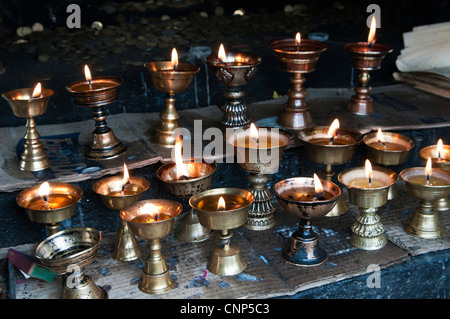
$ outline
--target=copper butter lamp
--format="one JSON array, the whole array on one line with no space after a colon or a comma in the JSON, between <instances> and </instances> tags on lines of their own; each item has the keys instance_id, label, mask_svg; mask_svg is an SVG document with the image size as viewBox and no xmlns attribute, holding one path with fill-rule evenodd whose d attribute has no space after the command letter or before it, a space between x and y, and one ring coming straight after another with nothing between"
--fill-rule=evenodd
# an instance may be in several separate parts
<instances>
[{"instance_id":1,"label":"copper butter lamp","mask_svg":"<svg viewBox=\"0 0 450 319\"><path fill-rule=\"evenodd\" d=\"M160 113L160 123L155 130L155 135L153 139L153 143L159 146L169 148L174 147L176 137L174 133L175 129L178 128L178 123L179 115L176 109L175 104L176 99L174 95L183 92L187 90L200 69L196 66L188 63L179 63L176 49L174 48L172 51L171 61L149 62L144 65L151 75L154 87L159 91L166 93L165 105L163 110Z\"/></svg>"},{"instance_id":2,"label":"copper butter lamp","mask_svg":"<svg viewBox=\"0 0 450 319\"><path fill-rule=\"evenodd\" d=\"M335 174L332 169L332 165L343 164L351 161L355 151L364 137L357 131L345 128L340 128L339 120L335 119L329 127L323 126L310 127L300 130L296 135L303 143L308 159L316 163L325 164L325 169L323 173L326 180L331 181ZM340 196L337 203L326 216L329 217L340 216L348 211L348 207L343 196Z\"/></svg>"},{"instance_id":3,"label":"copper butter lamp","mask_svg":"<svg viewBox=\"0 0 450 319\"><path fill-rule=\"evenodd\" d=\"M413 148L415 144L413 140L401 134L390 132L384 132L379 128L378 131L367 134L363 139L363 142L367 151L367 157L373 162L385 166L402 164L406 161L409 151ZM394 199L397 195L393 186L391 186L388 195L388 200Z\"/></svg>"},{"instance_id":4,"label":"copper butter lamp","mask_svg":"<svg viewBox=\"0 0 450 319\"><path fill-rule=\"evenodd\" d=\"M335 184L326 180L320 180L315 173L314 178L298 177L290 178L280 181L274 185L274 191L278 202L283 209L287 213L299 218L299 229L292 234L288 248L282 251L281 257L289 263L298 266L314 266L319 265L326 261L327 257L327 252L320 247L318 240L319 236L313 231L312 227L311 220L319 218L327 214L333 208L341 194L341 189Z\"/></svg>"},{"instance_id":5,"label":"copper butter lamp","mask_svg":"<svg viewBox=\"0 0 450 319\"><path fill-rule=\"evenodd\" d=\"M444 229L439 220L437 212L434 207L433 203L443 198L447 197L450 193L450 172L439 168L432 168L432 160L429 158L425 167L418 167L408 168L400 172L399 176L404 181L407 192L411 195L420 200L420 205L415 211L411 220L405 226L405 230L408 234L427 239L439 238L443 235Z\"/></svg>"},{"instance_id":6,"label":"copper butter lamp","mask_svg":"<svg viewBox=\"0 0 450 319\"><path fill-rule=\"evenodd\" d=\"M249 129L235 131L233 135L227 137L227 143L232 144L236 151L236 155L237 163L240 168L248 173L248 178L250 185L248 190L253 194L255 199L248 211L248 218L245 227L252 230L267 230L275 225L274 213L275 209L272 203L273 195L267 186L271 174L275 174L278 170L282 155L285 148L293 139L293 135L287 131L279 128L261 127L256 127L252 122Z\"/></svg>"},{"instance_id":7,"label":"copper butter lamp","mask_svg":"<svg viewBox=\"0 0 450 319\"><path fill-rule=\"evenodd\" d=\"M182 140L180 135L176 140L176 144L174 149L175 153L175 162L165 164L158 168L156 175L164 184L167 190L173 195L184 199L189 198L195 194L210 189L212 176L217 167L215 162L207 163L204 161L196 161L192 159L188 161L184 161L182 157ZM175 229L175 236L180 240L186 242L200 242L210 238L211 230L203 226L200 222L196 211L191 207L188 213L182 214L177 229Z\"/></svg>"},{"instance_id":8,"label":"copper butter lamp","mask_svg":"<svg viewBox=\"0 0 450 319\"><path fill-rule=\"evenodd\" d=\"M73 228L58 232L47 238L39 244L35 250L35 255L42 264L64 278L62 299L108 299L108 293L101 287L97 286L90 276L85 273L85 268L94 261L100 247L101 238L101 234L98 230L91 228Z\"/></svg>"},{"instance_id":9,"label":"copper butter lamp","mask_svg":"<svg viewBox=\"0 0 450 319\"><path fill-rule=\"evenodd\" d=\"M114 158L125 152L127 148L115 135L112 129L107 126L106 118L107 116L104 106L116 102L119 95L119 87L122 83L122 79L117 77L105 76L92 78L91 73L87 65L85 67L85 80L75 81L66 86L66 90L72 95L73 101L77 106L91 108L93 113L93 118L95 122L95 130L93 131L91 140L84 152L85 158L96 160L105 160Z\"/></svg>"},{"instance_id":10,"label":"copper butter lamp","mask_svg":"<svg viewBox=\"0 0 450 319\"><path fill-rule=\"evenodd\" d=\"M23 190L17 195L16 200L17 204L24 209L29 219L33 222L45 224L49 237L59 231L58 230L61 222L72 217L75 211L77 203L81 200L83 193L81 189L74 185L66 183L49 182L45 182L39 185L35 185Z\"/></svg>"},{"instance_id":11,"label":"copper butter lamp","mask_svg":"<svg viewBox=\"0 0 450 319\"><path fill-rule=\"evenodd\" d=\"M94 192L98 194L107 208L119 211L124 208L129 206L142 198L142 194L149 188L150 183L143 178L135 176L130 176L126 164L124 164L123 176L112 176L101 179L95 183L92 188ZM120 218L120 226L117 235L116 241L112 255L113 259L121 261L130 261L138 258L142 255L134 235L129 228L128 223Z\"/></svg>"},{"instance_id":12,"label":"copper butter lamp","mask_svg":"<svg viewBox=\"0 0 450 319\"><path fill-rule=\"evenodd\" d=\"M2 97L7 101L11 108L14 115L17 117L26 119L26 129L24 150L20 156L19 165L20 170L27 171L40 171L50 167L50 163L46 153L39 139L40 136L36 129L35 117L45 114L47 109L47 105L50 98L54 93L54 91L50 89L43 89L39 82L34 89L30 88L25 88L13 90L3 93Z\"/></svg>"},{"instance_id":13,"label":"copper butter lamp","mask_svg":"<svg viewBox=\"0 0 450 319\"><path fill-rule=\"evenodd\" d=\"M317 62L321 54L328 49L326 44L315 40L305 39L301 39L300 33L297 33L295 39L287 39L277 40L271 43L270 47L275 53L280 63L281 69L291 74L290 80L291 86L287 93L288 99L281 114L279 115L278 123L285 128L291 130L298 130L305 127L311 126L314 122L311 114L309 105L306 101L306 91L304 87L305 78L305 74L315 71Z\"/></svg>"},{"instance_id":14,"label":"copper butter lamp","mask_svg":"<svg viewBox=\"0 0 450 319\"><path fill-rule=\"evenodd\" d=\"M254 200L253 194L248 191L237 188L217 188L204 191L193 196L189 199L189 204L197 211L201 224L210 229L219 231L220 246L215 247L209 260L207 265L207 269L214 274L221 276L230 276L238 274L245 270L247 264L241 254L239 247L230 244L231 238L234 234L229 230L243 226L246 222L248 209Z\"/></svg>"},{"instance_id":15,"label":"copper butter lamp","mask_svg":"<svg viewBox=\"0 0 450 319\"><path fill-rule=\"evenodd\" d=\"M354 87L355 94L351 98L350 102L347 107L350 112L361 115L365 115L374 113L373 100L370 96L372 89L369 85L370 77L369 71L377 70L381 68L381 63L386 55L392 52L392 48L389 46L377 43L375 37L376 24L375 17L373 17L367 42L348 43L344 45L345 49L349 52L353 68L360 70L359 79L359 85Z\"/></svg>"},{"instance_id":16,"label":"copper butter lamp","mask_svg":"<svg viewBox=\"0 0 450 319\"><path fill-rule=\"evenodd\" d=\"M419 153L420 157L425 161L430 157L432 162L432 167L434 167L445 170L450 172L450 145L444 145L442 139L439 139L436 145L433 145L422 148ZM450 209L450 200L448 196L432 203L436 211L445 211Z\"/></svg>"},{"instance_id":17,"label":"copper butter lamp","mask_svg":"<svg viewBox=\"0 0 450 319\"><path fill-rule=\"evenodd\" d=\"M159 199L151 199L137 202L121 210L120 217L127 222L133 234L142 239L148 241L149 254L146 260L142 279L139 283L138 287L142 292L150 294L159 294L169 291L175 287L175 281L170 277L168 268L164 257L161 252L162 247L161 240L168 235L172 231L175 221L175 217L181 213L182 209L182 205L174 201Z\"/></svg>"},{"instance_id":18,"label":"copper butter lamp","mask_svg":"<svg viewBox=\"0 0 450 319\"><path fill-rule=\"evenodd\" d=\"M225 128L242 128L248 126L250 120L247 115L247 108L243 100L245 93L242 87L252 79L257 71L257 67L262 61L261 57L251 53L241 52L226 52L222 43L217 54L211 54L206 58L206 62L210 65L217 80L227 88L224 94L227 103L222 108L224 114L221 123Z\"/></svg>"},{"instance_id":19,"label":"copper butter lamp","mask_svg":"<svg viewBox=\"0 0 450 319\"><path fill-rule=\"evenodd\" d=\"M380 217L376 213L377 209L387 203L389 187L398 180L398 175L391 170L383 167L372 167L370 161L366 159L365 167L357 167L346 170L340 173L338 177L339 181L347 187L349 195L349 199L351 203L359 207L361 214L357 217L355 223L351 226L352 234L350 238L350 244L357 248L364 250L379 250L387 244L387 240L384 231L384 227L380 221Z\"/></svg>"}]
</instances>

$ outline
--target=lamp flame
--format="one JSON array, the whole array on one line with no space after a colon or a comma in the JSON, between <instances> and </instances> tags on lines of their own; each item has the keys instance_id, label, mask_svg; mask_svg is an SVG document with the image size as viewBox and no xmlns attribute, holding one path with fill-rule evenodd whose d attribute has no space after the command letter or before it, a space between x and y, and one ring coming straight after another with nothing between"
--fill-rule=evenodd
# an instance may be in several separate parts
<instances>
[{"instance_id":1,"label":"lamp flame","mask_svg":"<svg viewBox=\"0 0 450 319\"><path fill-rule=\"evenodd\" d=\"M336 132L338 128L339 130L340 124L338 119L335 119L330 126L327 134L330 138L334 137L334 136Z\"/></svg>"},{"instance_id":2,"label":"lamp flame","mask_svg":"<svg viewBox=\"0 0 450 319\"><path fill-rule=\"evenodd\" d=\"M85 76L86 80L89 82L93 81L92 80L92 78L90 70L88 66L86 64L84 68Z\"/></svg>"},{"instance_id":3,"label":"lamp flame","mask_svg":"<svg viewBox=\"0 0 450 319\"><path fill-rule=\"evenodd\" d=\"M369 33L368 37L368 41L370 47L371 46L375 43L376 39L375 35L376 31L376 23L375 16L376 15L372 16L371 24Z\"/></svg>"},{"instance_id":4,"label":"lamp flame","mask_svg":"<svg viewBox=\"0 0 450 319\"><path fill-rule=\"evenodd\" d=\"M129 182L129 174L126 164L124 163L123 177L122 184L122 189L126 188L125 187Z\"/></svg>"},{"instance_id":5,"label":"lamp flame","mask_svg":"<svg viewBox=\"0 0 450 319\"><path fill-rule=\"evenodd\" d=\"M40 197L44 198L45 201L50 192L50 186L48 182L45 182L41 184L38 191Z\"/></svg>"},{"instance_id":6,"label":"lamp flame","mask_svg":"<svg viewBox=\"0 0 450 319\"><path fill-rule=\"evenodd\" d=\"M41 88L41 84L39 81L35 87L32 94L32 98L37 98L41 96L42 89Z\"/></svg>"},{"instance_id":7,"label":"lamp flame","mask_svg":"<svg viewBox=\"0 0 450 319\"><path fill-rule=\"evenodd\" d=\"M157 221L159 217L159 211L157 206L151 203L146 203L142 208L145 212L146 214L150 216L150 218L152 218L154 219L150 221L152 222L157 222Z\"/></svg>"},{"instance_id":8,"label":"lamp flame","mask_svg":"<svg viewBox=\"0 0 450 319\"><path fill-rule=\"evenodd\" d=\"M314 173L313 176L314 183L315 193L317 197L323 197L323 194L324 192L322 184L318 176Z\"/></svg>"},{"instance_id":9,"label":"lamp flame","mask_svg":"<svg viewBox=\"0 0 450 319\"><path fill-rule=\"evenodd\" d=\"M224 198L221 196L218 201L217 209L218 211L222 211L226 209L226 204Z\"/></svg>"},{"instance_id":10,"label":"lamp flame","mask_svg":"<svg viewBox=\"0 0 450 319\"><path fill-rule=\"evenodd\" d=\"M296 36L295 37L295 42L297 46L299 46L301 42L301 36L300 32L297 32Z\"/></svg>"},{"instance_id":11,"label":"lamp flame","mask_svg":"<svg viewBox=\"0 0 450 319\"><path fill-rule=\"evenodd\" d=\"M378 141L381 143L385 142L384 141L384 139L381 129L378 129L377 136Z\"/></svg>"},{"instance_id":12,"label":"lamp flame","mask_svg":"<svg viewBox=\"0 0 450 319\"><path fill-rule=\"evenodd\" d=\"M176 176L177 180L183 177L189 177L189 174L187 169L186 164L183 163L182 152L182 136L178 135L176 140L175 143L175 156L176 172Z\"/></svg>"},{"instance_id":13,"label":"lamp flame","mask_svg":"<svg viewBox=\"0 0 450 319\"><path fill-rule=\"evenodd\" d=\"M425 172L427 176L427 181L428 181L431 175L432 171L432 164L431 157L429 157L426 164Z\"/></svg>"},{"instance_id":14,"label":"lamp flame","mask_svg":"<svg viewBox=\"0 0 450 319\"><path fill-rule=\"evenodd\" d=\"M259 142L259 135L258 130L254 124L255 123L251 123L250 126L250 133L249 131L250 139L250 143L255 142L256 142L257 145Z\"/></svg>"},{"instance_id":15,"label":"lamp flame","mask_svg":"<svg viewBox=\"0 0 450 319\"><path fill-rule=\"evenodd\" d=\"M373 175L372 166L369 160L367 159L366 158L365 165L365 170L366 176L368 179L369 183L369 187L371 186L372 178Z\"/></svg>"},{"instance_id":16,"label":"lamp flame","mask_svg":"<svg viewBox=\"0 0 450 319\"><path fill-rule=\"evenodd\" d=\"M178 56L176 48L173 48L171 56L171 63L174 70L176 70L176 69L178 65Z\"/></svg>"},{"instance_id":17,"label":"lamp flame","mask_svg":"<svg viewBox=\"0 0 450 319\"><path fill-rule=\"evenodd\" d=\"M437 143L436 150L437 148L438 156L439 161L441 158L441 153L443 149L443 143L442 139L439 139Z\"/></svg>"},{"instance_id":18,"label":"lamp flame","mask_svg":"<svg viewBox=\"0 0 450 319\"><path fill-rule=\"evenodd\" d=\"M220 44L219 50L218 53L218 57L221 62L228 62L226 61L227 59L225 51L223 44Z\"/></svg>"}]
</instances>

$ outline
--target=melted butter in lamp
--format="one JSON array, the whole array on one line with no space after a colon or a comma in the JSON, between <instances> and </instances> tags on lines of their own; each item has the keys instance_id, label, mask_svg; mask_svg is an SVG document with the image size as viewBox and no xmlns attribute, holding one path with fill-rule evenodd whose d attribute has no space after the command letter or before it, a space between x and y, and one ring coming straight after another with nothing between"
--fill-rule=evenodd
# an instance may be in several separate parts
<instances>
[{"instance_id":1,"label":"melted butter in lamp","mask_svg":"<svg viewBox=\"0 0 450 319\"><path fill-rule=\"evenodd\" d=\"M367 178L363 177L365 178L357 178L352 181L349 185L349 187L354 188L377 188L386 186L386 184L376 179L372 179L370 186L369 187L369 182Z\"/></svg>"},{"instance_id":2,"label":"melted butter in lamp","mask_svg":"<svg viewBox=\"0 0 450 319\"><path fill-rule=\"evenodd\" d=\"M141 191L141 189L135 185L130 183L129 173L126 165L124 162L123 177L121 182L114 182L114 184L110 186L110 192L107 194L110 196L118 196L116 197L124 196L128 196L133 195Z\"/></svg>"},{"instance_id":3,"label":"melted butter in lamp","mask_svg":"<svg viewBox=\"0 0 450 319\"><path fill-rule=\"evenodd\" d=\"M206 196L200 199L199 200L196 205L198 209L209 211L224 211L234 210L242 207L248 204L247 199L241 196L232 194L220 194L218 195L212 195ZM220 208L219 203L221 197L225 203L225 208ZM218 209L219 206L219 210Z\"/></svg>"},{"instance_id":4,"label":"melted butter in lamp","mask_svg":"<svg viewBox=\"0 0 450 319\"><path fill-rule=\"evenodd\" d=\"M71 205L74 203L74 199L72 195L64 194L57 194L51 193L51 185L47 182L43 182L39 188L39 196L32 199L27 203L26 202L25 208L32 210L53 210L63 208Z\"/></svg>"},{"instance_id":5,"label":"melted butter in lamp","mask_svg":"<svg viewBox=\"0 0 450 319\"><path fill-rule=\"evenodd\" d=\"M238 135L235 141L235 146L239 147L250 148L262 149L269 148L273 148L287 145L289 141L286 137L276 132L262 128L258 128L251 122L250 129L246 130L244 135Z\"/></svg>"},{"instance_id":6,"label":"melted butter in lamp","mask_svg":"<svg viewBox=\"0 0 450 319\"><path fill-rule=\"evenodd\" d=\"M131 220L131 222L142 223L151 223L166 220L171 218L172 217L168 214L164 213L160 213L159 210L158 206L155 205L151 203L147 203L146 205L142 207L142 209L145 213L144 214L140 214L135 217Z\"/></svg>"}]
</instances>

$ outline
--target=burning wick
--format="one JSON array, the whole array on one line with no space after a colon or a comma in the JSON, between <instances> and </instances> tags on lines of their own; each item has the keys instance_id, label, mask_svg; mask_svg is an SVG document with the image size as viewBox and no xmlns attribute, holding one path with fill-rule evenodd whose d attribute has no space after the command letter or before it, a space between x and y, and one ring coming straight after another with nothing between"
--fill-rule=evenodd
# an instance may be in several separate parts
<instances>
[{"instance_id":1,"label":"burning wick","mask_svg":"<svg viewBox=\"0 0 450 319\"><path fill-rule=\"evenodd\" d=\"M332 145L334 141L335 135L338 128L339 130L340 125L338 119L335 119L330 126L328 131L327 134L330 138L328 145Z\"/></svg>"},{"instance_id":2,"label":"burning wick","mask_svg":"<svg viewBox=\"0 0 450 319\"><path fill-rule=\"evenodd\" d=\"M313 201L322 200L324 200L324 196L325 194L320 180L316 174L313 175L313 176L315 191L315 196L313 199Z\"/></svg>"},{"instance_id":3,"label":"burning wick","mask_svg":"<svg viewBox=\"0 0 450 319\"><path fill-rule=\"evenodd\" d=\"M296 46L296 50L299 51L300 51L301 36L299 31L296 35L295 40Z\"/></svg>"},{"instance_id":4,"label":"burning wick","mask_svg":"<svg viewBox=\"0 0 450 319\"><path fill-rule=\"evenodd\" d=\"M426 177L426 184L428 187L430 183L430 179L432 168L432 164L431 157L429 157L427 161L426 168L425 167Z\"/></svg>"},{"instance_id":5,"label":"burning wick","mask_svg":"<svg viewBox=\"0 0 450 319\"><path fill-rule=\"evenodd\" d=\"M258 131L256 127L253 123L251 123L250 128L250 140L256 143L256 146L260 145L259 144L259 136Z\"/></svg>"},{"instance_id":6,"label":"burning wick","mask_svg":"<svg viewBox=\"0 0 450 319\"><path fill-rule=\"evenodd\" d=\"M386 150L386 142L385 144L381 129L379 127L377 134L378 142L382 144L383 145L385 150Z\"/></svg>"},{"instance_id":7,"label":"burning wick","mask_svg":"<svg viewBox=\"0 0 450 319\"><path fill-rule=\"evenodd\" d=\"M437 144L438 160L439 161L441 161L441 152L443 148L443 143L442 139L439 139Z\"/></svg>"},{"instance_id":8,"label":"burning wick","mask_svg":"<svg viewBox=\"0 0 450 319\"><path fill-rule=\"evenodd\" d=\"M182 152L182 135L178 135L175 142L175 146L174 150L175 154L174 153L175 158L176 170L176 179L180 181L185 180L189 180L190 178L187 167L186 166L183 161Z\"/></svg>"},{"instance_id":9,"label":"burning wick","mask_svg":"<svg viewBox=\"0 0 450 319\"><path fill-rule=\"evenodd\" d=\"M227 67L228 67L227 58L223 44L220 44L219 50L218 53L218 57L219 61Z\"/></svg>"},{"instance_id":10,"label":"burning wick","mask_svg":"<svg viewBox=\"0 0 450 319\"><path fill-rule=\"evenodd\" d=\"M92 88L92 78L90 70L88 66L86 64L84 68L85 76L86 80L88 81L89 87L91 90Z\"/></svg>"},{"instance_id":11,"label":"burning wick","mask_svg":"<svg viewBox=\"0 0 450 319\"><path fill-rule=\"evenodd\" d=\"M372 166L369 160L367 159L366 158L365 164L365 168L366 176L368 179L369 188L371 187L372 179Z\"/></svg>"},{"instance_id":12,"label":"burning wick","mask_svg":"<svg viewBox=\"0 0 450 319\"><path fill-rule=\"evenodd\" d=\"M171 63L174 71L175 69L176 71L178 64L178 56L176 48L173 48L171 56Z\"/></svg>"},{"instance_id":13,"label":"burning wick","mask_svg":"<svg viewBox=\"0 0 450 319\"><path fill-rule=\"evenodd\" d=\"M44 202L45 207L49 210L50 210L50 207L48 201L48 196L50 192L50 187L48 182L43 182L39 188L39 194L42 198Z\"/></svg>"},{"instance_id":14,"label":"burning wick","mask_svg":"<svg viewBox=\"0 0 450 319\"><path fill-rule=\"evenodd\" d=\"M124 164L123 178L122 185L122 192L124 192L127 185L131 184L130 183L129 175L127 167L125 163Z\"/></svg>"},{"instance_id":15,"label":"burning wick","mask_svg":"<svg viewBox=\"0 0 450 319\"><path fill-rule=\"evenodd\" d=\"M226 208L226 204L224 198L221 196L218 201L217 210L218 211L224 211Z\"/></svg>"},{"instance_id":16,"label":"burning wick","mask_svg":"<svg viewBox=\"0 0 450 319\"><path fill-rule=\"evenodd\" d=\"M369 33L368 38L368 47L370 50L375 43L376 39L376 37L375 39L376 23L375 16L376 15L372 16L371 24Z\"/></svg>"},{"instance_id":17,"label":"burning wick","mask_svg":"<svg viewBox=\"0 0 450 319\"><path fill-rule=\"evenodd\" d=\"M39 81L35 87L32 94L32 98L40 98L42 97L42 93L41 84Z\"/></svg>"}]
</instances>

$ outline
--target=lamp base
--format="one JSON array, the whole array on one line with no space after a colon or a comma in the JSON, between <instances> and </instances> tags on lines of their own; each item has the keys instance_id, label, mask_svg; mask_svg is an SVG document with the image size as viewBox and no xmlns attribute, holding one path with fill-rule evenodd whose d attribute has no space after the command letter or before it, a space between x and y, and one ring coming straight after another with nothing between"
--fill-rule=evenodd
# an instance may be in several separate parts
<instances>
[{"instance_id":1,"label":"lamp base","mask_svg":"<svg viewBox=\"0 0 450 319\"><path fill-rule=\"evenodd\" d=\"M233 245L229 245L227 249L219 247L214 248L212 255L207 265L207 269L212 273L222 276L230 276L235 275L240 273L246 269L247 264L243 258L238 247Z\"/></svg>"},{"instance_id":2,"label":"lamp base","mask_svg":"<svg viewBox=\"0 0 450 319\"><path fill-rule=\"evenodd\" d=\"M420 207L415 211L411 220L405 226L405 230L408 234L422 238L428 239L439 238L443 235L444 229L440 222L437 214L433 207L433 203L429 202L422 202Z\"/></svg>"},{"instance_id":3,"label":"lamp base","mask_svg":"<svg viewBox=\"0 0 450 319\"><path fill-rule=\"evenodd\" d=\"M114 158L125 152L127 149L125 145L116 137L111 129L109 129L105 132L99 133L94 131L92 135L92 140L84 152L85 157L90 159L97 160L104 160Z\"/></svg>"},{"instance_id":4,"label":"lamp base","mask_svg":"<svg viewBox=\"0 0 450 319\"><path fill-rule=\"evenodd\" d=\"M191 208L189 212L185 214L182 218L179 226L175 232L175 237L184 242L201 242L209 238L212 231L202 225L199 220L198 216L192 208Z\"/></svg>"},{"instance_id":5,"label":"lamp base","mask_svg":"<svg viewBox=\"0 0 450 319\"><path fill-rule=\"evenodd\" d=\"M80 282L71 284L66 280L64 284L62 299L108 299L108 293L102 288L96 285L95 283L89 275L82 275Z\"/></svg>"},{"instance_id":6,"label":"lamp base","mask_svg":"<svg viewBox=\"0 0 450 319\"><path fill-rule=\"evenodd\" d=\"M355 247L364 250L377 250L382 248L387 244L387 240L384 234L384 226L381 224L379 216L376 213L377 208L360 208L361 214L356 217L356 222L351 226L352 231L352 235L350 237L350 244Z\"/></svg>"},{"instance_id":7,"label":"lamp base","mask_svg":"<svg viewBox=\"0 0 450 319\"><path fill-rule=\"evenodd\" d=\"M112 254L112 258L119 261L130 261L138 259L142 254L141 250L138 246L136 239L129 228L127 222L121 219L121 225L117 233L117 237L115 246Z\"/></svg>"},{"instance_id":8,"label":"lamp base","mask_svg":"<svg viewBox=\"0 0 450 319\"><path fill-rule=\"evenodd\" d=\"M151 275L144 272L143 277L139 284L138 288L143 292L149 294L159 294L167 292L175 287L175 281L170 277L168 269L166 271L160 274L155 275Z\"/></svg>"},{"instance_id":9,"label":"lamp base","mask_svg":"<svg viewBox=\"0 0 450 319\"><path fill-rule=\"evenodd\" d=\"M275 208L272 203L273 195L266 186L269 180L268 174L248 173L248 179L251 184L248 190L253 194L255 199L248 211L248 216L246 224L244 225L247 229L259 231L272 228L275 224L274 214Z\"/></svg>"},{"instance_id":10,"label":"lamp base","mask_svg":"<svg viewBox=\"0 0 450 319\"><path fill-rule=\"evenodd\" d=\"M326 261L328 256L326 251L320 248L318 241L319 236L313 231L309 220L301 220L299 224L299 229L292 234L288 248L281 252L281 256L286 262L298 266L316 266L321 264Z\"/></svg>"}]
</instances>

